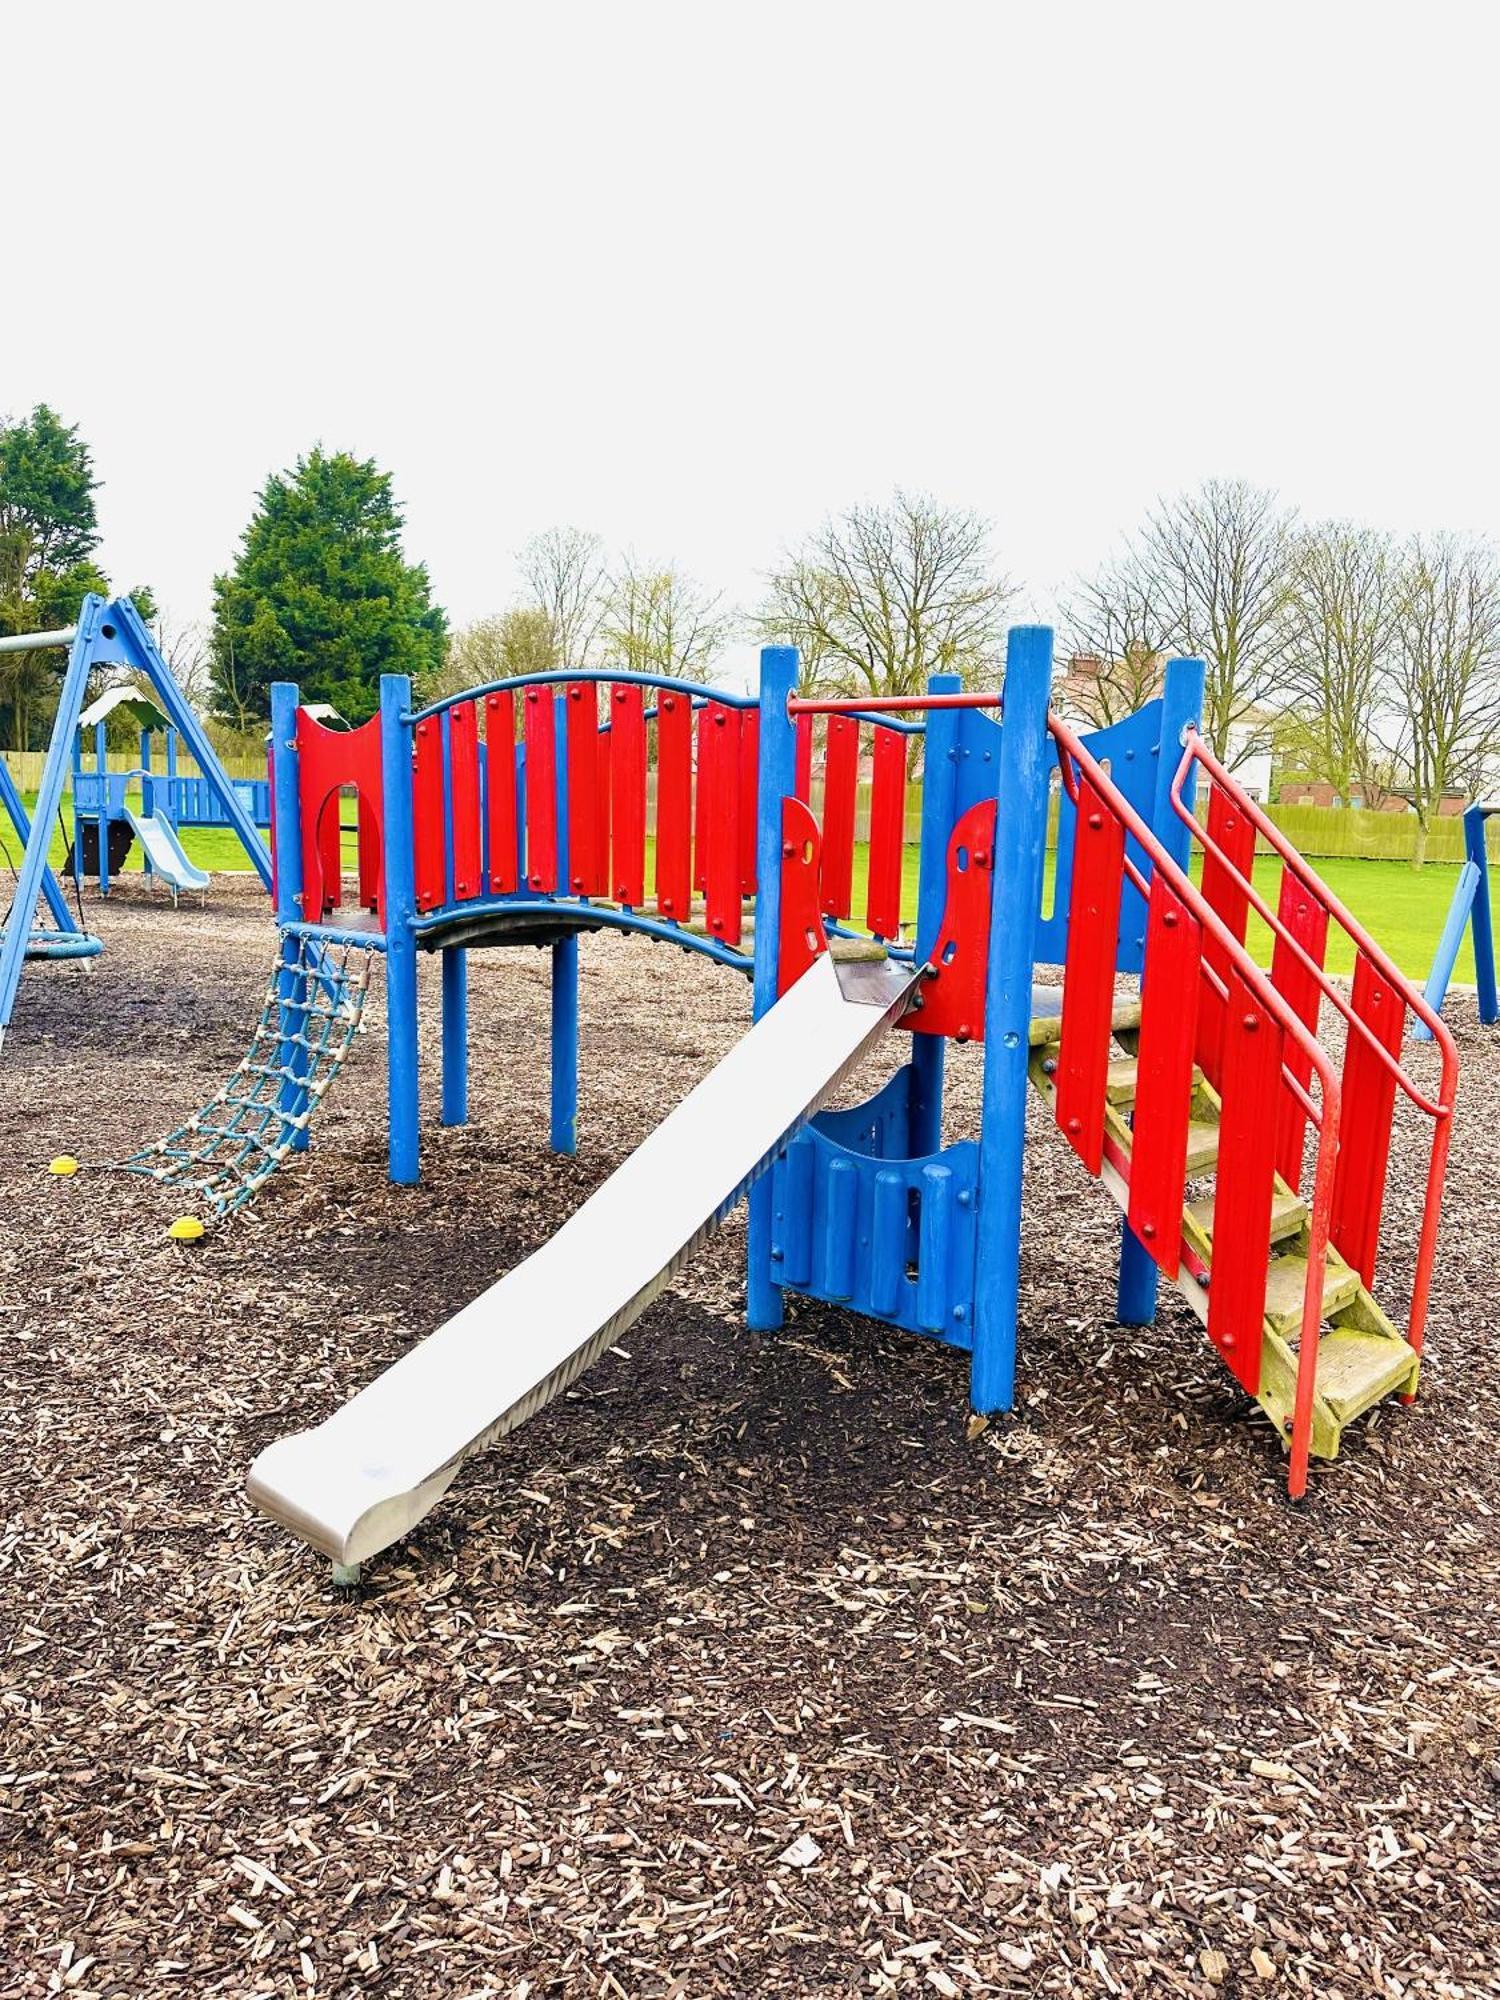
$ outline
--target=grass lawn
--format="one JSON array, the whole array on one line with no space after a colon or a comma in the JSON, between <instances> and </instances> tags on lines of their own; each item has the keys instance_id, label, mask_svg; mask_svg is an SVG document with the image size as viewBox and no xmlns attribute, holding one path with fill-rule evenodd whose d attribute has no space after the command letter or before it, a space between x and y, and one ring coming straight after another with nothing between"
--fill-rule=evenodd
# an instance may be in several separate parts
<instances>
[{"instance_id":1,"label":"grass lawn","mask_svg":"<svg viewBox=\"0 0 1500 2000\"><path fill-rule=\"evenodd\" d=\"M1313 864L1332 892L1371 933L1409 977L1425 980L1459 872L1453 865L1431 863L1418 872L1403 862L1329 858ZM190 859L209 872L248 872L248 861L234 833L220 828L187 828L181 841ZM916 912L917 848L908 845L904 855L902 912L908 923ZM1279 886L1279 864L1274 857L1258 857L1254 877L1261 896L1274 908ZM1340 932L1330 934L1329 969L1342 973L1352 972L1353 954ZM1265 926L1253 918L1248 942L1260 963L1270 964L1271 938ZM855 910L862 913L869 849L861 843L855 854ZM1472 949L1466 938L1455 974L1457 981L1472 983L1475 976ZM50 844L53 866L61 866L65 845L59 832ZM345 867L354 867L354 838L345 834ZM654 842L648 841L647 866L648 891L654 871ZM138 849L126 862L126 872L141 872ZM4 827L13 860L19 861L18 844Z\"/></svg>"}]
</instances>

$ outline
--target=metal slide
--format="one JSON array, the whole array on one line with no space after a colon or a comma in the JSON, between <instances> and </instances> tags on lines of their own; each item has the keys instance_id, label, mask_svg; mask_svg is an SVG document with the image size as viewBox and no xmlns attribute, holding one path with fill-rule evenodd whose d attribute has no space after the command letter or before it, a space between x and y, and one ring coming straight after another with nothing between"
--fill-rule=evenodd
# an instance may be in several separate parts
<instances>
[{"instance_id":1,"label":"metal slide","mask_svg":"<svg viewBox=\"0 0 1500 2000\"><path fill-rule=\"evenodd\" d=\"M127 807L124 815L140 844L153 872L169 885L174 894L182 890L206 890L210 883L210 875L193 865L187 857L169 820L159 811L148 814L138 814Z\"/></svg>"},{"instance_id":2,"label":"metal slide","mask_svg":"<svg viewBox=\"0 0 1500 2000\"><path fill-rule=\"evenodd\" d=\"M777 1153L908 1008L922 973L890 962L836 964L825 953L552 1238L316 1428L276 1441L258 1456L248 1475L254 1505L348 1569L405 1535L438 1502L466 1457L525 1421L573 1381L649 1306Z\"/></svg>"}]
</instances>

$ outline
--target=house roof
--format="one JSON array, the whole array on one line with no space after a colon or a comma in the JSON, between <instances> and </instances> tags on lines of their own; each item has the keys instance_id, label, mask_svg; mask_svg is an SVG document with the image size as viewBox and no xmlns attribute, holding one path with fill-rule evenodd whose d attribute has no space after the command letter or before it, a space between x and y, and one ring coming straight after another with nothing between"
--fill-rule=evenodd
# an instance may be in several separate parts
<instances>
[{"instance_id":1,"label":"house roof","mask_svg":"<svg viewBox=\"0 0 1500 2000\"><path fill-rule=\"evenodd\" d=\"M123 684L106 690L79 715L77 725L80 729L94 726L122 712L128 715L142 728L155 730L170 727L169 718L155 700L134 684Z\"/></svg>"}]
</instances>

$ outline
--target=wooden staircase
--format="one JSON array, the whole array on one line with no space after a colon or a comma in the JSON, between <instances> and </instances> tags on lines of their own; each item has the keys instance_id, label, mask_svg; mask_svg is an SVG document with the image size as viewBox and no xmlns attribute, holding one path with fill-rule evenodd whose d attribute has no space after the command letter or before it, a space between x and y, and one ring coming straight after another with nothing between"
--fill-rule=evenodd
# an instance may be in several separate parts
<instances>
[{"instance_id":1,"label":"wooden staircase","mask_svg":"<svg viewBox=\"0 0 1500 2000\"><path fill-rule=\"evenodd\" d=\"M1329 1246L1326 1257L1311 1436L1311 1455L1327 1460L1336 1456L1344 1427L1385 1397L1414 1393L1420 1366L1419 1355L1390 1321L1355 1271ZM1310 1246L1308 1204L1278 1175L1275 1180L1270 1222L1257 1399L1288 1446L1292 1434L1300 1339ZM1182 1258L1174 1283L1207 1328L1214 1259L1215 1193L1210 1183L1219 1160L1221 1102L1199 1069L1193 1070L1182 1222ZM1124 1214L1128 1205L1141 1007L1133 1001L1115 1005L1106 1087L1104 1160L1099 1174ZM1061 1031L1060 990L1038 988L1034 1000L1029 1073L1041 1096L1055 1109L1057 1056Z\"/></svg>"}]
</instances>

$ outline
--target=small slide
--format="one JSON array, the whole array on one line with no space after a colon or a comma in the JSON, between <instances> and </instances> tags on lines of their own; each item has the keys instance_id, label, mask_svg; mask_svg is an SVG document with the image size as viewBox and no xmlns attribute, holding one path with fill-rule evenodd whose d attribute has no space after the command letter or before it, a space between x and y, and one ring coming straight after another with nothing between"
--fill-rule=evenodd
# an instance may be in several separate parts
<instances>
[{"instance_id":1,"label":"small slide","mask_svg":"<svg viewBox=\"0 0 1500 2000\"><path fill-rule=\"evenodd\" d=\"M442 1496L467 1456L515 1428L569 1385L651 1304L777 1153L906 1011L922 974L888 962L837 964L825 953L547 1243L421 1342L323 1424L269 1445L249 1469L248 1488L253 1504L348 1569L406 1535Z\"/></svg>"},{"instance_id":2,"label":"small slide","mask_svg":"<svg viewBox=\"0 0 1500 2000\"><path fill-rule=\"evenodd\" d=\"M168 884L174 894L182 890L204 890L209 886L210 876L189 861L170 822L159 810L148 815L138 814L127 807L124 815L140 844L153 872Z\"/></svg>"}]
</instances>

